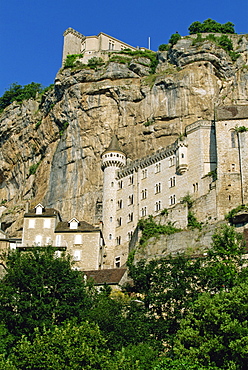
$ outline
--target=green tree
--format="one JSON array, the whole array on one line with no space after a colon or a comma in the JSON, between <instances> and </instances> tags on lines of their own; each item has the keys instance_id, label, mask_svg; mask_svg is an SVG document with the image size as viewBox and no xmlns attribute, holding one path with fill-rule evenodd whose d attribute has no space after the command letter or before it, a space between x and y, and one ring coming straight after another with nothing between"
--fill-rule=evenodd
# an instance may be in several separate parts
<instances>
[{"instance_id":1,"label":"green tree","mask_svg":"<svg viewBox=\"0 0 248 370\"><path fill-rule=\"evenodd\" d=\"M52 329L46 330L42 333L36 330L34 339L30 342L27 337L23 337L14 350L14 354L10 357L12 361L18 369L28 370L39 369L67 370L86 369L108 369L108 365L111 361L110 354L106 346L106 341L101 334L99 328L94 324L85 322L78 326L74 325L70 322L60 326L56 326Z\"/></svg>"},{"instance_id":2,"label":"green tree","mask_svg":"<svg viewBox=\"0 0 248 370\"><path fill-rule=\"evenodd\" d=\"M224 23L226 24L221 24L209 18L202 22L197 21L193 22L189 27L188 29L190 34L205 33L228 33L232 34L235 33L234 26L234 24L230 22Z\"/></svg>"},{"instance_id":3,"label":"green tree","mask_svg":"<svg viewBox=\"0 0 248 370\"><path fill-rule=\"evenodd\" d=\"M244 273L241 268L244 264L243 253L244 255L244 242L242 234L236 232L233 226L224 225L217 229L212 238L212 245L208 252L200 273L200 278L202 289L206 291L216 292L231 288L239 283L241 277Z\"/></svg>"},{"instance_id":4,"label":"green tree","mask_svg":"<svg viewBox=\"0 0 248 370\"><path fill-rule=\"evenodd\" d=\"M167 51L169 48L168 44L163 44L159 45L159 46L158 50L161 51Z\"/></svg>"},{"instance_id":5,"label":"green tree","mask_svg":"<svg viewBox=\"0 0 248 370\"><path fill-rule=\"evenodd\" d=\"M176 44L181 38L180 34L176 33L174 34L172 34L169 40L169 42L172 46Z\"/></svg>"},{"instance_id":6,"label":"green tree","mask_svg":"<svg viewBox=\"0 0 248 370\"><path fill-rule=\"evenodd\" d=\"M223 369L230 369L243 370L247 368L248 358L248 283L235 287L229 291L223 291L214 295L207 293L202 294L197 301L195 301L190 311L186 317L182 322L176 338L173 351L177 357L185 359L198 361L203 365L207 365L211 364Z\"/></svg>"},{"instance_id":7,"label":"green tree","mask_svg":"<svg viewBox=\"0 0 248 370\"><path fill-rule=\"evenodd\" d=\"M0 112L1 112L14 101L21 102L24 100L30 99L31 98L35 98L37 93L41 93L44 90L41 84L32 82L32 83L23 86L16 83L13 83L8 90L7 89L1 98L0 96Z\"/></svg>"},{"instance_id":8,"label":"green tree","mask_svg":"<svg viewBox=\"0 0 248 370\"><path fill-rule=\"evenodd\" d=\"M81 273L72 269L69 257L55 258L53 249L38 249L34 248L31 252L13 252L9 254L7 261L7 271L1 282L0 289L0 321L3 322L10 333L17 337L24 335L30 336L36 327L42 328L44 327L48 328L54 325L74 317L79 320L83 318L84 311L91 307L91 296L89 290L87 290Z\"/></svg>"}]
</instances>

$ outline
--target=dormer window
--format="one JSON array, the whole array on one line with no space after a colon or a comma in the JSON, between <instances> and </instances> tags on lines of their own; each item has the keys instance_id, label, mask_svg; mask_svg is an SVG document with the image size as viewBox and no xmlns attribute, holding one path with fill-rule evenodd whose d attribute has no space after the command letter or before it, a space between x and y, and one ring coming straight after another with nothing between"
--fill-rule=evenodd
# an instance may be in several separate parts
<instances>
[{"instance_id":1,"label":"dormer window","mask_svg":"<svg viewBox=\"0 0 248 370\"><path fill-rule=\"evenodd\" d=\"M42 214L43 212L44 206L43 208L42 204L39 203L35 208L35 213L38 214Z\"/></svg>"},{"instance_id":2,"label":"dormer window","mask_svg":"<svg viewBox=\"0 0 248 370\"><path fill-rule=\"evenodd\" d=\"M69 228L74 230L77 229L78 229L79 222L76 218L72 218L68 223L69 223Z\"/></svg>"}]
</instances>

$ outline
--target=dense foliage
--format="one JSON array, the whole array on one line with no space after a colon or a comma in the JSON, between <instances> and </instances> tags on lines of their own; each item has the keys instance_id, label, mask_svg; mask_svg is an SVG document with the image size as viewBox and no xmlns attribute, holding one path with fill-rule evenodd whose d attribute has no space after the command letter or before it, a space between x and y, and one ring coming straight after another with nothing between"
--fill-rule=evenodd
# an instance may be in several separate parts
<instances>
[{"instance_id":1,"label":"dense foliage","mask_svg":"<svg viewBox=\"0 0 248 370\"><path fill-rule=\"evenodd\" d=\"M86 283L80 271L73 270L70 259L65 256L57 259L52 248L35 248L28 252L12 252L7 259L7 271L1 282L0 291L0 368L10 370L25 369L59 369L156 370L175 369L186 370L245 369L248 358L248 287L247 282L248 268L244 266L242 237L231 227L223 226L214 234L212 247L204 257L191 258L183 254L148 262L144 260L134 263L134 254L130 255L128 263L133 284L124 288L127 293L113 292L106 286L98 293L92 285ZM148 229L152 230L152 220L148 220Z\"/></svg>"},{"instance_id":2,"label":"dense foliage","mask_svg":"<svg viewBox=\"0 0 248 370\"><path fill-rule=\"evenodd\" d=\"M0 112L1 112L8 106L15 101L20 102L24 100L32 98L36 98L37 94L44 92L49 88L43 88L41 84L32 82L32 83L23 86L16 83L13 83L8 90L7 89L1 98L0 96Z\"/></svg>"},{"instance_id":3,"label":"dense foliage","mask_svg":"<svg viewBox=\"0 0 248 370\"><path fill-rule=\"evenodd\" d=\"M230 22L224 23L226 24L221 24L209 18L202 22L197 21L193 22L189 27L188 29L190 34L205 33L217 33L230 34L234 34L235 32L234 28L234 24Z\"/></svg>"}]
</instances>

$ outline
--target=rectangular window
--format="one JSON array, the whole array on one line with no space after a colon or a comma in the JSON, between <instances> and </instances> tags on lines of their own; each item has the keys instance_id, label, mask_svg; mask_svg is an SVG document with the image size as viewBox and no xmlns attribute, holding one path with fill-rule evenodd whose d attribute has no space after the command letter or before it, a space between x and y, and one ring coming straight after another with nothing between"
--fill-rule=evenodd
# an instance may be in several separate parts
<instances>
[{"instance_id":1,"label":"rectangular window","mask_svg":"<svg viewBox=\"0 0 248 370\"><path fill-rule=\"evenodd\" d=\"M120 256L116 257L115 258L115 268L119 268L121 264L120 265L121 261Z\"/></svg>"},{"instance_id":2,"label":"rectangular window","mask_svg":"<svg viewBox=\"0 0 248 370\"><path fill-rule=\"evenodd\" d=\"M61 246L61 235L56 235L56 241L55 242L56 246Z\"/></svg>"},{"instance_id":3,"label":"rectangular window","mask_svg":"<svg viewBox=\"0 0 248 370\"><path fill-rule=\"evenodd\" d=\"M129 196L129 205L132 205L134 202L134 198L133 194Z\"/></svg>"},{"instance_id":4,"label":"rectangular window","mask_svg":"<svg viewBox=\"0 0 248 370\"><path fill-rule=\"evenodd\" d=\"M147 197L147 189L143 189L141 192L141 199L146 199Z\"/></svg>"},{"instance_id":5,"label":"rectangular window","mask_svg":"<svg viewBox=\"0 0 248 370\"><path fill-rule=\"evenodd\" d=\"M169 187L174 187L176 185L176 181L175 176L173 178L172 176L169 180Z\"/></svg>"},{"instance_id":6,"label":"rectangular window","mask_svg":"<svg viewBox=\"0 0 248 370\"><path fill-rule=\"evenodd\" d=\"M74 261L80 261L81 259L81 251L79 250L75 250L73 253L73 257Z\"/></svg>"},{"instance_id":7,"label":"rectangular window","mask_svg":"<svg viewBox=\"0 0 248 370\"><path fill-rule=\"evenodd\" d=\"M46 228L50 228L51 226L51 219L44 219L44 222L43 227Z\"/></svg>"},{"instance_id":8,"label":"rectangular window","mask_svg":"<svg viewBox=\"0 0 248 370\"><path fill-rule=\"evenodd\" d=\"M35 219L29 219L29 223L28 228L35 228Z\"/></svg>"},{"instance_id":9,"label":"rectangular window","mask_svg":"<svg viewBox=\"0 0 248 370\"><path fill-rule=\"evenodd\" d=\"M76 234L74 238L74 244L82 244L82 235L78 234Z\"/></svg>"},{"instance_id":10,"label":"rectangular window","mask_svg":"<svg viewBox=\"0 0 248 370\"><path fill-rule=\"evenodd\" d=\"M157 212L161 210L161 201L157 201L155 204L155 211Z\"/></svg>"},{"instance_id":11,"label":"rectangular window","mask_svg":"<svg viewBox=\"0 0 248 370\"><path fill-rule=\"evenodd\" d=\"M162 192L161 191L161 183L157 183L155 186L155 194Z\"/></svg>"},{"instance_id":12,"label":"rectangular window","mask_svg":"<svg viewBox=\"0 0 248 370\"><path fill-rule=\"evenodd\" d=\"M170 205L174 205L176 203L176 199L175 195L171 195L173 196L170 196L169 203Z\"/></svg>"},{"instance_id":13,"label":"rectangular window","mask_svg":"<svg viewBox=\"0 0 248 370\"><path fill-rule=\"evenodd\" d=\"M121 236L118 236L116 239L116 245L120 245L121 243Z\"/></svg>"},{"instance_id":14,"label":"rectangular window","mask_svg":"<svg viewBox=\"0 0 248 370\"><path fill-rule=\"evenodd\" d=\"M128 222L132 222L133 220L133 213L129 213L128 218Z\"/></svg>"},{"instance_id":15,"label":"rectangular window","mask_svg":"<svg viewBox=\"0 0 248 370\"><path fill-rule=\"evenodd\" d=\"M141 211L141 215L142 217L146 216L147 212L147 207L142 207Z\"/></svg>"},{"instance_id":16,"label":"rectangular window","mask_svg":"<svg viewBox=\"0 0 248 370\"><path fill-rule=\"evenodd\" d=\"M130 241L131 240L133 235L133 231L129 231L131 232L128 232L128 241Z\"/></svg>"},{"instance_id":17,"label":"rectangular window","mask_svg":"<svg viewBox=\"0 0 248 370\"><path fill-rule=\"evenodd\" d=\"M42 235L36 235L35 238L35 243L37 246L41 246L42 240Z\"/></svg>"},{"instance_id":18,"label":"rectangular window","mask_svg":"<svg viewBox=\"0 0 248 370\"><path fill-rule=\"evenodd\" d=\"M157 173L161 172L161 163L159 163L155 165L155 173Z\"/></svg>"},{"instance_id":19,"label":"rectangular window","mask_svg":"<svg viewBox=\"0 0 248 370\"><path fill-rule=\"evenodd\" d=\"M142 170L142 179L148 178L147 177L147 169L143 169L145 170Z\"/></svg>"}]
</instances>

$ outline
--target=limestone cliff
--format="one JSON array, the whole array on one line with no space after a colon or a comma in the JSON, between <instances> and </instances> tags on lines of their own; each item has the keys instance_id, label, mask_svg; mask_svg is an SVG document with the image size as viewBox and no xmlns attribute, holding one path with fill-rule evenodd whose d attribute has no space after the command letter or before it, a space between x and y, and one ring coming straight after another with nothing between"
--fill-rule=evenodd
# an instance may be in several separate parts
<instances>
[{"instance_id":1,"label":"limestone cliff","mask_svg":"<svg viewBox=\"0 0 248 370\"><path fill-rule=\"evenodd\" d=\"M118 62L109 62L97 69L62 69L57 74L54 88L37 100L26 101L21 104L14 103L1 114L0 137L0 208L1 222L5 222L9 236L21 236L22 218L27 200L33 206L39 202L59 210L65 220L74 216L92 223L97 222L101 216L102 184L102 176L100 164L100 155L109 143L113 133L117 134L124 150L131 159L139 158L169 144L184 131L185 126L200 119L214 119L214 110L216 106L235 104L248 104L248 36L232 35L234 50L241 55L234 63L223 49L208 41L192 46L192 38L181 39L169 52L160 52L156 55L159 61L155 74L150 75L146 61L141 58L134 59L125 64Z\"/></svg>"}]
</instances>

